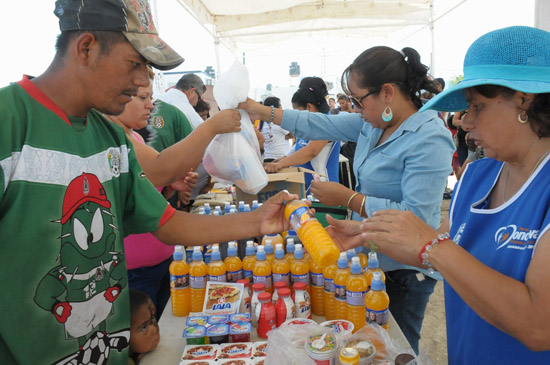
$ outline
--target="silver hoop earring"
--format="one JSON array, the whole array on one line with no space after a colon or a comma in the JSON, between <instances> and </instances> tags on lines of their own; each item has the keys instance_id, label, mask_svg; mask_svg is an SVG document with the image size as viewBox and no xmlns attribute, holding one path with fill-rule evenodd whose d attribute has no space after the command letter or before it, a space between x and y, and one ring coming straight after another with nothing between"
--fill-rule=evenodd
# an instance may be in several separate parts
<instances>
[{"instance_id":1,"label":"silver hoop earring","mask_svg":"<svg viewBox=\"0 0 550 365\"><path fill-rule=\"evenodd\" d=\"M382 120L387 123L391 121L393 117L393 113L391 107L388 105L384 110L382 114Z\"/></svg>"},{"instance_id":2,"label":"silver hoop earring","mask_svg":"<svg viewBox=\"0 0 550 365\"><path fill-rule=\"evenodd\" d=\"M525 116L525 119L522 118L522 113L524 112L520 112L518 115L518 121L522 124L526 124L528 121L528 116L526 112Z\"/></svg>"}]
</instances>

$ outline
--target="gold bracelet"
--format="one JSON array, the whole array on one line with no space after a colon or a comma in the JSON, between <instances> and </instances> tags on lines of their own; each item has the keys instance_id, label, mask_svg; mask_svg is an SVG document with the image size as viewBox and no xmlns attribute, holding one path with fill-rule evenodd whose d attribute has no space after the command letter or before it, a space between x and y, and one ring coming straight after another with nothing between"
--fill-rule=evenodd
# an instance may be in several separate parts
<instances>
[{"instance_id":1,"label":"gold bracelet","mask_svg":"<svg viewBox=\"0 0 550 365\"><path fill-rule=\"evenodd\" d=\"M356 193L352 194L348 201L346 206L349 211L350 208L350 204L352 200L355 196L359 194L358 192L354 192Z\"/></svg>"},{"instance_id":2,"label":"gold bracelet","mask_svg":"<svg viewBox=\"0 0 550 365\"><path fill-rule=\"evenodd\" d=\"M366 199L366 194L363 198L360 209L359 214L361 217L362 215L362 211L363 211Z\"/></svg>"}]
</instances>

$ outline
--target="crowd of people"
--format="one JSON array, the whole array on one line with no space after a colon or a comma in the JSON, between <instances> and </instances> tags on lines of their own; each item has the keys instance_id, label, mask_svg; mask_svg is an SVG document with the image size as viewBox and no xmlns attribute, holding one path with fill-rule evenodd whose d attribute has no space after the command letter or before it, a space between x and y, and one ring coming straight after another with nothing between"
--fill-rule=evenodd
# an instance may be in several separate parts
<instances>
[{"instance_id":1,"label":"crowd of people","mask_svg":"<svg viewBox=\"0 0 550 365\"><path fill-rule=\"evenodd\" d=\"M550 192L547 188L550 165L550 33L530 27L510 27L486 33L470 46L464 61L464 80L446 89L444 80L431 78L416 49L379 46L365 50L341 73L342 93L330 98L325 81L315 76L303 78L291 100L293 109L284 109L280 99L272 95L260 103L250 99L239 104L256 122L256 134L263 153L263 166L269 174L294 165L307 168L305 188L324 205L345 207L352 212L350 220L337 220L327 215L328 231L342 250L363 246L378 249L381 268L385 271L391 312L415 353L419 353L420 332L427 304L438 280L444 280L449 363L550 363L550 293L546 279L550 254ZM138 363L146 352L154 350L160 341L158 323L169 297L168 269L175 244L196 245L240 239L285 231L284 203L299 197L282 191L253 212L215 217L188 213L195 199L214 185L201 163L206 148L215 135L241 131L239 110L214 111L204 98L207 87L197 74L185 74L174 87L153 96L154 68L167 71L181 64L184 59L158 36L147 2L57 0L55 10L61 32L56 43L56 55L46 71L0 89L0 108L5 122L0 141L0 264L3 268L0 284L5 299L0 327L0 363L86 363L94 350L114 364ZM349 156L354 178L351 187L339 183L339 153ZM448 217L441 217L441 206L450 173L458 177Z\"/></svg>"}]
</instances>

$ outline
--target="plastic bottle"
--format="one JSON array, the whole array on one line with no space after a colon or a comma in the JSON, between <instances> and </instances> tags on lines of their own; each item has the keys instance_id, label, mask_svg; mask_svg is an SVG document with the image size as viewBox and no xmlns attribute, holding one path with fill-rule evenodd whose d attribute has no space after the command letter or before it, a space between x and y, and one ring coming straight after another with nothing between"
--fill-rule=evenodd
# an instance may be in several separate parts
<instances>
[{"instance_id":1,"label":"plastic bottle","mask_svg":"<svg viewBox=\"0 0 550 365\"><path fill-rule=\"evenodd\" d=\"M358 247L354 250L359 258L364 273L367 268L368 262L368 260L367 255L364 254L361 247Z\"/></svg>"},{"instance_id":2,"label":"plastic bottle","mask_svg":"<svg viewBox=\"0 0 550 365\"><path fill-rule=\"evenodd\" d=\"M334 279L335 301L335 312L334 310L335 319L347 319L346 287L350 272L348 267L348 263L346 253L342 252L338 261L338 268L335 274Z\"/></svg>"},{"instance_id":3,"label":"plastic bottle","mask_svg":"<svg viewBox=\"0 0 550 365\"><path fill-rule=\"evenodd\" d=\"M295 318L305 318L312 319L311 308L311 303L309 295L306 289L306 286L304 282L296 282L293 287L294 289L294 295L293 295L295 306Z\"/></svg>"},{"instance_id":4,"label":"plastic bottle","mask_svg":"<svg viewBox=\"0 0 550 365\"><path fill-rule=\"evenodd\" d=\"M193 260L190 265L190 276L191 298L191 312L202 312L205 294L206 287L206 283L207 267L203 260L201 251L201 247L195 245L192 257Z\"/></svg>"},{"instance_id":5,"label":"plastic bottle","mask_svg":"<svg viewBox=\"0 0 550 365\"><path fill-rule=\"evenodd\" d=\"M210 263L208 265L208 281L223 282L227 282L226 270L226 266L222 260L221 262L221 256L217 245L213 245L212 250Z\"/></svg>"},{"instance_id":6,"label":"plastic bottle","mask_svg":"<svg viewBox=\"0 0 550 365\"><path fill-rule=\"evenodd\" d=\"M284 251L281 244L277 244L275 252L275 259L272 263L272 277L274 286L278 282L284 282L288 288L290 284L290 265L286 259Z\"/></svg>"},{"instance_id":7,"label":"plastic bottle","mask_svg":"<svg viewBox=\"0 0 550 365\"><path fill-rule=\"evenodd\" d=\"M377 272L381 273L381 278L383 283L385 283L386 278L384 272L379 268L379 264L376 252L369 252L368 257L368 265L366 270L365 271L365 277L367 281L368 289L369 290L370 290L372 278L374 272Z\"/></svg>"},{"instance_id":8,"label":"plastic bottle","mask_svg":"<svg viewBox=\"0 0 550 365\"><path fill-rule=\"evenodd\" d=\"M248 278L244 278L237 281L237 283L242 283L244 288L242 297L239 309L239 313L250 313L251 296L250 289L250 282Z\"/></svg>"},{"instance_id":9,"label":"plastic bottle","mask_svg":"<svg viewBox=\"0 0 550 365\"><path fill-rule=\"evenodd\" d=\"M351 347L345 347L340 350L339 360L341 365L358 365L360 360L360 357L358 352L355 348Z\"/></svg>"},{"instance_id":10,"label":"plastic bottle","mask_svg":"<svg viewBox=\"0 0 550 365\"><path fill-rule=\"evenodd\" d=\"M382 276L380 272L374 272L372 275L371 290L366 295L365 302L366 300L366 313L367 323L377 323L385 329L388 330L389 322L388 324L389 314L389 297L384 288L384 284L382 280Z\"/></svg>"},{"instance_id":11,"label":"plastic bottle","mask_svg":"<svg viewBox=\"0 0 550 365\"><path fill-rule=\"evenodd\" d=\"M309 264L304 257L304 255L301 244L297 244L295 247L294 260L290 266L290 270L292 278L293 285L299 282L305 283L308 294L311 295L310 279L309 272Z\"/></svg>"},{"instance_id":12,"label":"plastic bottle","mask_svg":"<svg viewBox=\"0 0 550 365\"><path fill-rule=\"evenodd\" d=\"M289 264L291 264L292 263L294 259L295 245L294 239L290 238L292 239L287 240L286 251L285 257Z\"/></svg>"},{"instance_id":13,"label":"plastic bottle","mask_svg":"<svg viewBox=\"0 0 550 365\"><path fill-rule=\"evenodd\" d=\"M267 333L272 330L276 328L276 315L275 308L271 300L271 294L267 292L263 292L258 295L259 304L256 308L256 312L258 319L258 324L257 331L258 337L265 339L268 338Z\"/></svg>"},{"instance_id":14,"label":"plastic bottle","mask_svg":"<svg viewBox=\"0 0 550 365\"><path fill-rule=\"evenodd\" d=\"M289 239L293 239L294 244L302 243L295 230L290 229L287 231L287 235L284 237L285 243L289 243L288 242Z\"/></svg>"},{"instance_id":15,"label":"plastic bottle","mask_svg":"<svg viewBox=\"0 0 550 365\"><path fill-rule=\"evenodd\" d=\"M278 327L287 320L294 318L295 312L295 305L291 298L291 292L289 288L280 288L279 291L279 297L275 305L276 313L276 327Z\"/></svg>"},{"instance_id":16,"label":"plastic bottle","mask_svg":"<svg viewBox=\"0 0 550 365\"><path fill-rule=\"evenodd\" d=\"M211 215L212 211L209 203L204 203L205 216L206 215Z\"/></svg>"},{"instance_id":17,"label":"plastic bottle","mask_svg":"<svg viewBox=\"0 0 550 365\"><path fill-rule=\"evenodd\" d=\"M222 216L222 211L220 206L215 206L213 214L216 213L215 215Z\"/></svg>"},{"instance_id":18,"label":"plastic bottle","mask_svg":"<svg viewBox=\"0 0 550 365\"><path fill-rule=\"evenodd\" d=\"M263 283L265 286L265 290L271 294L273 292L271 272L271 265L266 259L266 255L264 250L264 246L258 246L258 250L256 254L256 260L253 271L253 283Z\"/></svg>"},{"instance_id":19,"label":"plastic bottle","mask_svg":"<svg viewBox=\"0 0 550 365\"><path fill-rule=\"evenodd\" d=\"M336 319L335 315L334 278L336 272L338 268L336 263L323 268L323 276L325 285L324 292L324 300L325 316L327 320L332 320Z\"/></svg>"},{"instance_id":20,"label":"plastic bottle","mask_svg":"<svg viewBox=\"0 0 550 365\"><path fill-rule=\"evenodd\" d=\"M226 273L228 282L236 282L243 279L242 263L240 259L237 255L237 249L235 241L230 241L228 244L227 256L224 262L226 267L227 272Z\"/></svg>"},{"instance_id":21,"label":"plastic bottle","mask_svg":"<svg viewBox=\"0 0 550 365\"><path fill-rule=\"evenodd\" d=\"M271 265L275 259L274 251L274 247L272 242L270 239L266 239L265 242L264 247L266 255L266 259Z\"/></svg>"},{"instance_id":22,"label":"plastic bottle","mask_svg":"<svg viewBox=\"0 0 550 365\"><path fill-rule=\"evenodd\" d=\"M250 206L249 204L245 204L244 207L243 212L251 212Z\"/></svg>"},{"instance_id":23,"label":"plastic bottle","mask_svg":"<svg viewBox=\"0 0 550 365\"><path fill-rule=\"evenodd\" d=\"M256 210L257 208L258 210L259 205L258 207L258 202L257 200L253 200L252 203L252 211Z\"/></svg>"},{"instance_id":24,"label":"plastic bottle","mask_svg":"<svg viewBox=\"0 0 550 365\"><path fill-rule=\"evenodd\" d=\"M355 249L350 249L346 251L346 255L348 262L348 266L352 265L351 264L351 261L353 257L357 256Z\"/></svg>"},{"instance_id":25,"label":"plastic bottle","mask_svg":"<svg viewBox=\"0 0 550 365\"><path fill-rule=\"evenodd\" d=\"M254 283L252 286L252 292L250 309L251 313L251 322L254 327L257 327L258 323L258 318L256 315L256 308L259 303L258 295L261 293L265 292L265 287L264 283Z\"/></svg>"},{"instance_id":26,"label":"plastic bottle","mask_svg":"<svg viewBox=\"0 0 550 365\"><path fill-rule=\"evenodd\" d=\"M265 245L267 240L271 240L273 247L276 247L276 244L280 243L283 244L283 250L285 247L285 242L280 234L267 234L263 236L261 244L264 245Z\"/></svg>"},{"instance_id":27,"label":"plastic bottle","mask_svg":"<svg viewBox=\"0 0 550 365\"><path fill-rule=\"evenodd\" d=\"M238 208L238 212L244 212L245 202L243 201L239 201Z\"/></svg>"},{"instance_id":28,"label":"plastic bottle","mask_svg":"<svg viewBox=\"0 0 550 365\"><path fill-rule=\"evenodd\" d=\"M272 300L275 306L279 296L278 291L283 288L287 288L287 286L285 282L284 281L280 281L278 282L274 282L273 284L274 288L272 298Z\"/></svg>"},{"instance_id":29,"label":"plastic bottle","mask_svg":"<svg viewBox=\"0 0 550 365\"><path fill-rule=\"evenodd\" d=\"M314 315L321 316L325 316L324 299L324 284L323 269L320 265L316 264L314 260L311 260L310 265L311 296L312 311Z\"/></svg>"},{"instance_id":30,"label":"plastic bottle","mask_svg":"<svg viewBox=\"0 0 550 365\"><path fill-rule=\"evenodd\" d=\"M225 202L224 205L224 214L229 214L230 210L231 207L230 202Z\"/></svg>"},{"instance_id":31,"label":"plastic bottle","mask_svg":"<svg viewBox=\"0 0 550 365\"><path fill-rule=\"evenodd\" d=\"M353 257L350 269L350 275L347 282L346 290L347 312L347 320L354 324L354 328L353 332L355 332L366 325L366 319L365 296L368 288L366 279L363 273L359 257Z\"/></svg>"},{"instance_id":32,"label":"plastic bottle","mask_svg":"<svg viewBox=\"0 0 550 365\"><path fill-rule=\"evenodd\" d=\"M251 281L253 280L252 275L253 277L253 270L256 260L256 250L254 246L254 242L251 240L246 241L246 256L243 258L242 263L243 273L243 277L247 278Z\"/></svg>"},{"instance_id":33,"label":"plastic bottle","mask_svg":"<svg viewBox=\"0 0 550 365\"><path fill-rule=\"evenodd\" d=\"M208 245L204 246L204 260L205 264L209 264L211 260L211 254L213 245Z\"/></svg>"},{"instance_id":34,"label":"plastic bottle","mask_svg":"<svg viewBox=\"0 0 550 365\"><path fill-rule=\"evenodd\" d=\"M175 316L188 316L190 309L190 298L189 275L189 266L184 258L184 250L183 246L176 245L173 255L173 260L169 265L172 311Z\"/></svg>"},{"instance_id":35,"label":"plastic bottle","mask_svg":"<svg viewBox=\"0 0 550 365\"><path fill-rule=\"evenodd\" d=\"M310 211L306 203L299 200L294 200L287 203L285 207L285 216L294 230L295 230L315 262L324 267L334 263L338 258L340 251L325 229Z\"/></svg>"}]
</instances>

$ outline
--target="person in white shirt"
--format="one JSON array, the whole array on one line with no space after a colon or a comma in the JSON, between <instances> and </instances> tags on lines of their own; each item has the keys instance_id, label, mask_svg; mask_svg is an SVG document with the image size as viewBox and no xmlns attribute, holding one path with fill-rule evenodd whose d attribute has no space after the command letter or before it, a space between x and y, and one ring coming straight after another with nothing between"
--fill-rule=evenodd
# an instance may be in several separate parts
<instances>
[{"instance_id":1,"label":"person in white shirt","mask_svg":"<svg viewBox=\"0 0 550 365\"><path fill-rule=\"evenodd\" d=\"M288 140L292 138L292 134L286 130L282 129L279 125L261 120L259 128L265 139L264 146L264 162L272 162L277 159L284 157L291 147ZM276 108L281 108L281 103L279 98L273 96L265 99L263 104L267 106L272 106Z\"/></svg>"}]
</instances>

